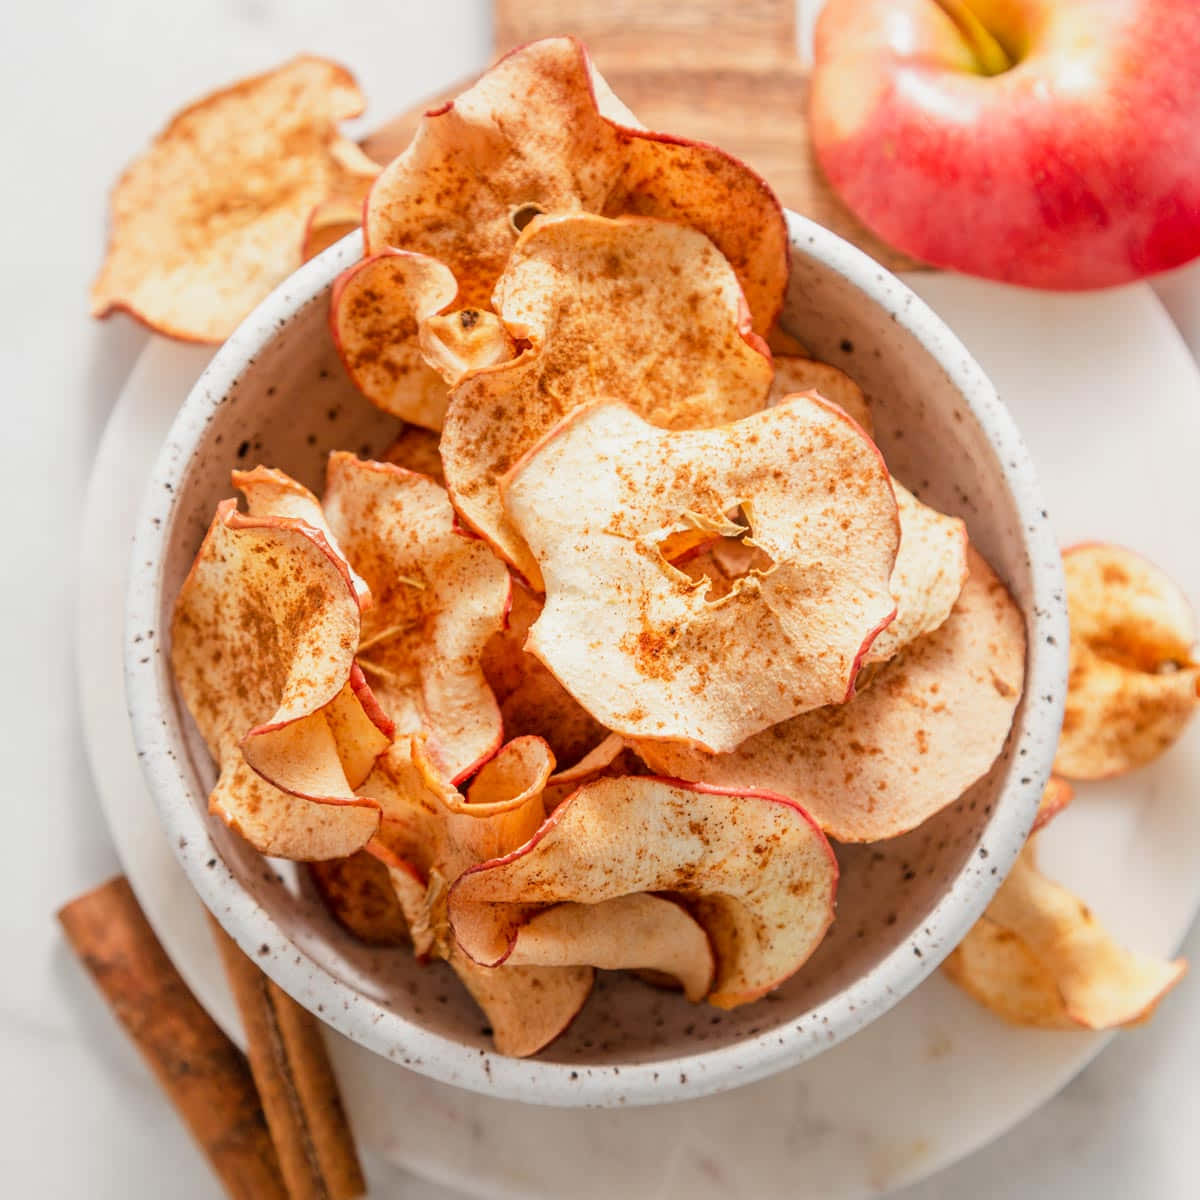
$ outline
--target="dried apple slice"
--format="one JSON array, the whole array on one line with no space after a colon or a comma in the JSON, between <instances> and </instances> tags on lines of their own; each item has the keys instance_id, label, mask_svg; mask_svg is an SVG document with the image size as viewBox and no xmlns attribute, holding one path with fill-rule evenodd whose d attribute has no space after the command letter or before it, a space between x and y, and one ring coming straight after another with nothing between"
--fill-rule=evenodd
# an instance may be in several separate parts
<instances>
[{"instance_id":1,"label":"dried apple slice","mask_svg":"<svg viewBox=\"0 0 1200 1200\"><path fill-rule=\"evenodd\" d=\"M873 437L874 433L871 412L861 389L848 375L833 366L807 357L780 354L774 357L775 372L769 395L769 403L775 404L792 395L814 391L839 407L858 423L869 436Z\"/></svg>"},{"instance_id":2,"label":"dried apple slice","mask_svg":"<svg viewBox=\"0 0 1200 1200\"><path fill-rule=\"evenodd\" d=\"M448 912L451 928L462 949L478 963L501 964L520 943L521 929L546 906L566 902L592 905L643 892L678 892L711 940L718 966L709 1001L720 1007L733 1007L764 995L797 971L820 943L832 919L838 871L830 845L806 813L792 801L760 791L732 792L649 777L600 779L585 784L557 808L531 839L510 853L469 869L449 890Z\"/></svg>"},{"instance_id":3,"label":"dried apple slice","mask_svg":"<svg viewBox=\"0 0 1200 1200\"><path fill-rule=\"evenodd\" d=\"M1069 548L1063 555L1070 623L1070 665L1064 722L1055 762L1055 772L1072 779L1095 779L1113 776L1149 763L1176 741L1197 709L1200 698L1200 665L1195 656L1196 620L1185 595L1164 572L1135 553L1118 546L1090 543Z\"/></svg>"},{"instance_id":4,"label":"dried apple slice","mask_svg":"<svg viewBox=\"0 0 1200 1200\"><path fill-rule=\"evenodd\" d=\"M488 640L502 626L509 603L510 581L507 571L483 543L458 533L445 491L432 480L385 463L364 462L338 451L329 458L324 512L339 543L370 588L374 603L364 615L357 659L401 739L423 731L428 738L428 752L440 772L453 782L466 777L495 752L503 736L501 714L479 663Z\"/></svg>"},{"instance_id":5,"label":"dried apple slice","mask_svg":"<svg viewBox=\"0 0 1200 1200\"><path fill-rule=\"evenodd\" d=\"M890 581L890 588L897 607L895 620L874 640L866 663L886 662L915 639L940 627L950 615L968 577L968 543L966 527L961 519L948 516L920 502L893 478L892 483L898 507L901 535L900 545Z\"/></svg>"},{"instance_id":6,"label":"dried apple slice","mask_svg":"<svg viewBox=\"0 0 1200 1200\"><path fill-rule=\"evenodd\" d=\"M301 255L304 262L308 261L360 227L362 215L362 203L338 197L324 200L313 208L305 227Z\"/></svg>"},{"instance_id":7,"label":"dried apple slice","mask_svg":"<svg viewBox=\"0 0 1200 1200\"><path fill-rule=\"evenodd\" d=\"M620 404L601 404L572 413L505 478L501 488L510 517L538 560L546 587L546 606L530 632L528 646L587 710L610 730L631 738L663 738L728 752L758 731L809 709L846 700L871 643L896 612L888 585L898 545L897 509L888 474L875 447L839 409L816 398L800 398L714 430L670 432L655 428ZM772 565L739 578L727 594L713 599L707 579L696 583L668 562L662 548L681 537L717 526L736 509L750 525L745 540L767 554ZM757 669L748 676L743 665L753 659Z\"/></svg>"},{"instance_id":8,"label":"dried apple slice","mask_svg":"<svg viewBox=\"0 0 1200 1200\"><path fill-rule=\"evenodd\" d=\"M1016 1024L1058 1029L1108 1030L1138 1025L1148 1020L1163 997L1184 975L1188 965L1181 959L1170 962L1128 950L1116 943L1083 902L1038 872L1032 842L1025 846L1013 869L981 919L943 965L948 976L997 1015Z\"/></svg>"},{"instance_id":9,"label":"dried apple slice","mask_svg":"<svg viewBox=\"0 0 1200 1200\"><path fill-rule=\"evenodd\" d=\"M525 738L506 744L482 770L464 796L459 795L430 762L419 739L411 743L408 763L384 762L370 783L387 816L369 850L387 866L398 902L404 910L417 952L446 959L486 1015L498 1050L517 1057L536 1053L566 1028L587 999L595 973L590 966L577 964L516 966L495 969L479 965L465 955L448 932L445 911L447 887L470 866L490 856L507 853L527 840L543 820L541 791L553 766L553 757L541 739Z\"/></svg>"},{"instance_id":10,"label":"dried apple slice","mask_svg":"<svg viewBox=\"0 0 1200 1200\"><path fill-rule=\"evenodd\" d=\"M459 281L463 305L486 308L519 232L532 214L582 211L612 216L628 213L654 216L697 229L711 240L735 268L759 333L765 333L781 306L788 273L787 234L781 206L765 182L744 164L712 146L646 131L630 124L630 115L596 74L580 41L564 37L530 43L505 56L462 96L426 114L409 148L385 169L369 197L365 230L369 253L393 246L431 255L446 263Z\"/></svg>"},{"instance_id":11,"label":"dried apple slice","mask_svg":"<svg viewBox=\"0 0 1200 1200\"><path fill-rule=\"evenodd\" d=\"M711 427L763 409L773 372L764 344L751 332L736 275L711 242L695 230L640 218L607 219L586 213L535 220L521 235L495 291L494 304L510 334L530 345L514 362L467 375L452 393L443 433L442 454L448 488L459 515L540 590L538 565L504 514L497 480L568 412L595 400L626 399L645 419L665 428Z\"/></svg>"},{"instance_id":12,"label":"dried apple slice","mask_svg":"<svg viewBox=\"0 0 1200 1200\"><path fill-rule=\"evenodd\" d=\"M388 249L367 258L342 273L335 282L330 299L330 328L337 350L352 381L375 405L407 422L438 432L442 426L447 400L447 387L443 377L426 362L417 339L421 322L450 307L459 291L452 272L442 263L424 255Z\"/></svg>"},{"instance_id":13,"label":"dried apple slice","mask_svg":"<svg viewBox=\"0 0 1200 1200\"><path fill-rule=\"evenodd\" d=\"M1052 776L1045 786L1030 834L1031 836L1051 821L1069 805L1073 798L1073 788L1066 780Z\"/></svg>"},{"instance_id":14,"label":"dried apple slice","mask_svg":"<svg viewBox=\"0 0 1200 1200\"><path fill-rule=\"evenodd\" d=\"M525 651L524 647L530 628L542 611L542 601L521 584L515 583L506 627L494 635L485 648L482 660L484 673L500 706L506 736L538 735L549 744L558 763L574 764L605 738L607 731L562 686L541 661Z\"/></svg>"},{"instance_id":15,"label":"dried apple slice","mask_svg":"<svg viewBox=\"0 0 1200 1200\"><path fill-rule=\"evenodd\" d=\"M260 465L251 471L234 470L231 474L233 486L241 492L245 498L250 515L256 517L288 517L304 522L325 538L334 554L345 560L346 557L329 527L320 502L311 491L282 471ZM372 602L366 582L351 569L350 573L361 607L366 608Z\"/></svg>"},{"instance_id":16,"label":"dried apple slice","mask_svg":"<svg viewBox=\"0 0 1200 1200\"><path fill-rule=\"evenodd\" d=\"M361 612L347 565L311 525L291 518L244 516L230 499L221 504L177 599L172 625L172 665L182 696L221 771L209 807L262 853L303 860L347 857L364 846L379 825L378 805L355 793L342 762L362 764L370 750L385 747L387 730L374 727L382 717L362 678L352 678ZM363 710L359 719L351 715L355 704Z\"/></svg>"},{"instance_id":17,"label":"dried apple slice","mask_svg":"<svg viewBox=\"0 0 1200 1200\"><path fill-rule=\"evenodd\" d=\"M830 837L843 842L872 842L907 832L959 797L968 786L985 774L1003 747L1023 688L1025 645L1023 618L1000 580L976 551L968 549L969 576L948 619L883 666L851 702L812 711L761 732L727 754L710 755L674 743L639 741L636 749L653 770L728 788L762 787L797 799Z\"/></svg>"},{"instance_id":18,"label":"dried apple slice","mask_svg":"<svg viewBox=\"0 0 1200 1200\"><path fill-rule=\"evenodd\" d=\"M645 892L590 904L568 903L554 905L538 912L519 928L504 966L587 966L615 970L648 970L677 980L688 1000L699 1004L711 990L716 965L707 933L681 904Z\"/></svg>"},{"instance_id":19,"label":"dried apple slice","mask_svg":"<svg viewBox=\"0 0 1200 1200\"><path fill-rule=\"evenodd\" d=\"M124 311L166 336L201 342L221 342L272 288L299 267L305 226L314 207L344 186L348 176L367 169L360 151L336 132L339 123L362 112L363 98L350 72L327 60L304 55L268 73L242 81L197 101L174 117L146 153L126 170L111 196L112 222L107 257L92 287L92 315Z\"/></svg>"},{"instance_id":20,"label":"dried apple slice","mask_svg":"<svg viewBox=\"0 0 1200 1200\"><path fill-rule=\"evenodd\" d=\"M414 425L406 425L381 455L381 460L411 472L426 475L444 487L438 434Z\"/></svg>"},{"instance_id":21,"label":"dried apple slice","mask_svg":"<svg viewBox=\"0 0 1200 1200\"><path fill-rule=\"evenodd\" d=\"M387 867L378 858L364 850L346 858L308 864L309 873L317 890L330 913L344 928L360 940L372 945L390 946L406 944L410 941L407 922L392 885Z\"/></svg>"}]
</instances>

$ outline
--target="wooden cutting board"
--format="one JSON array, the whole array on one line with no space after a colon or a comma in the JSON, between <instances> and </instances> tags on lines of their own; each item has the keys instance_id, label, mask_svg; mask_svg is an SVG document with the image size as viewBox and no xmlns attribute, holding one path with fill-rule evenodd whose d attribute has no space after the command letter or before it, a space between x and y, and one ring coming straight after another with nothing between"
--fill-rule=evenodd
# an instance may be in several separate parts
<instances>
[{"instance_id":1,"label":"wooden cutting board","mask_svg":"<svg viewBox=\"0 0 1200 1200\"><path fill-rule=\"evenodd\" d=\"M918 264L881 243L853 217L827 186L812 154L807 121L808 79L796 53L795 0L494 0L495 53L541 37L573 32L582 39L613 89L647 127L714 143L746 161L768 180L786 206L816 220L856 244L893 270L910 269ZM404 150L424 110L461 92L471 81L465 79L385 125L364 143L371 156L384 162Z\"/></svg>"}]
</instances>

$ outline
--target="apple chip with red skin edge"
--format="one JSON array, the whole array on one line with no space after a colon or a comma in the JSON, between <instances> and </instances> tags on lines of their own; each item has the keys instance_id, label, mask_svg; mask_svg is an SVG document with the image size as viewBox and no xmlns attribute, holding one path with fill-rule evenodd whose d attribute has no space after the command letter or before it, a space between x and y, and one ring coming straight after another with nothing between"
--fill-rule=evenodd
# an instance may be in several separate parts
<instances>
[{"instance_id":1,"label":"apple chip with red skin edge","mask_svg":"<svg viewBox=\"0 0 1200 1200\"><path fill-rule=\"evenodd\" d=\"M483 767L464 797L436 772L419 739L412 741L408 762L383 762L367 786L379 799L386 817L368 850L387 866L398 903L404 911L418 955L446 959L485 1014L500 1052L519 1057L536 1053L566 1028L590 994L594 973L587 965L535 965L498 970L480 966L464 955L446 931L445 890L467 867L490 856L505 853L529 838L543 820L541 790L553 768L553 756L541 738L524 738L508 743Z\"/></svg>"},{"instance_id":2,"label":"apple chip with red skin edge","mask_svg":"<svg viewBox=\"0 0 1200 1200\"><path fill-rule=\"evenodd\" d=\"M516 240L521 217L530 212L588 212L608 216L633 213L657 217L701 231L732 264L750 306L755 330L765 333L781 306L788 275L787 231L781 206L767 184L747 166L715 147L646 131L631 124L631 115L596 75L583 45L572 37L537 40L510 52L464 94L425 115L409 148L385 169L369 196L364 230L369 253L393 246L431 255L446 263L459 281L463 305L486 308Z\"/></svg>"},{"instance_id":3,"label":"apple chip with red skin edge","mask_svg":"<svg viewBox=\"0 0 1200 1200\"><path fill-rule=\"evenodd\" d=\"M495 289L494 305L509 332L529 345L513 362L466 375L450 395L441 448L448 490L463 521L479 533L539 591L542 583L538 564L504 512L497 481L566 414L592 401L623 399L654 425L675 429L717 425L764 409L773 371L765 344L751 332L736 275L710 241L692 229L643 218L610 219L582 213L535 220L522 234Z\"/></svg>"},{"instance_id":4,"label":"apple chip with red skin edge","mask_svg":"<svg viewBox=\"0 0 1200 1200\"><path fill-rule=\"evenodd\" d=\"M244 495L250 515L256 517L285 517L303 521L325 538L334 554L345 561L346 557L329 527L320 502L311 491L282 471L261 465L250 471L235 470L231 473L232 485ZM362 609L369 607L371 600L369 589L364 581L350 568L350 575Z\"/></svg>"},{"instance_id":5,"label":"apple chip with red skin edge","mask_svg":"<svg viewBox=\"0 0 1200 1200\"><path fill-rule=\"evenodd\" d=\"M870 644L896 613L888 585L899 542L897 507L885 466L876 448L840 410L816 398L800 398L717 429L670 432L653 427L619 403L578 410L558 426L502 482L505 506L538 560L546 585L546 606L529 633L528 646L597 720L621 736L689 742L716 751L731 751L754 733L811 708L847 700ZM725 527L732 507L745 513L751 527L746 541L767 553L773 565L737 579L728 593L714 600L706 579L696 583L668 562L661 547L681 537ZM739 666L752 657L760 668L750 679Z\"/></svg>"},{"instance_id":6,"label":"apple chip with red skin edge","mask_svg":"<svg viewBox=\"0 0 1200 1200\"><path fill-rule=\"evenodd\" d=\"M336 279L331 293L329 317L331 333L339 355L352 382L374 405L410 423L436 431L441 429L447 401L447 387L441 375L426 362L419 345L418 332L422 321L447 309L454 301L459 288L451 271L437 259L405 251L386 249L351 266Z\"/></svg>"},{"instance_id":7,"label":"apple chip with red skin edge","mask_svg":"<svg viewBox=\"0 0 1200 1200\"><path fill-rule=\"evenodd\" d=\"M542 611L542 601L519 582L514 582L507 626L492 637L485 648L482 659L484 673L500 706L506 736L510 738L528 734L540 736L548 742L558 764L573 765L606 737L607 730L570 695L541 661L524 650L529 630Z\"/></svg>"},{"instance_id":8,"label":"apple chip with red skin edge","mask_svg":"<svg viewBox=\"0 0 1200 1200\"><path fill-rule=\"evenodd\" d=\"M359 780L348 779L344 762L360 773L386 745L390 729L354 664L361 610L347 566L321 534L306 523L291 518L244 516L230 499L220 506L177 599L172 624L172 667L182 696L221 771L210 797L210 809L264 854L303 860L343 858L364 847L380 823L378 805L353 791Z\"/></svg>"},{"instance_id":9,"label":"apple chip with red skin edge","mask_svg":"<svg viewBox=\"0 0 1200 1200\"><path fill-rule=\"evenodd\" d=\"M175 116L146 152L125 171L111 196L112 223L106 259L91 289L91 311L97 317L123 310L159 333L185 341L222 342L271 289L300 266L303 235L312 209L372 166L358 148L337 133L338 123L362 112L364 100L351 74L333 62L304 55L268 73L246 79L195 102Z\"/></svg>"},{"instance_id":10,"label":"apple chip with red skin edge","mask_svg":"<svg viewBox=\"0 0 1200 1200\"><path fill-rule=\"evenodd\" d=\"M341 451L329 457L325 498L326 519L350 561L369 585L374 603L363 617L358 659L384 710L395 723L398 739L423 732L428 737L428 753L440 773L453 782L468 776L497 750L503 735L501 714L479 663L488 640L503 624L511 596L508 572L483 542L462 535L455 527L453 511L444 490L428 478L385 463L365 462Z\"/></svg>"},{"instance_id":11,"label":"apple chip with red skin edge","mask_svg":"<svg viewBox=\"0 0 1200 1200\"><path fill-rule=\"evenodd\" d=\"M1137 554L1118 546L1089 542L1067 549L1063 555L1070 626L1070 662L1064 722L1053 769L1065 777L1083 780L1111 777L1151 762L1176 741L1200 704L1200 664L1195 657L1196 621L1186 596L1164 572Z\"/></svg>"},{"instance_id":12,"label":"apple chip with red skin edge","mask_svg":"<svg viewBox=\"0 0 1200 1200\"><path fill-rule=\"evenodd\" d=\"M819 709L781 723L750 738L730 754L710 755L681 745L640 740L635 747L653 770L728 788L761 787L793 797L807 809L829 837L842 842L874 842L908 832L953 801L988 770L1004 746L1024 683L1025 636L1023 618L1004 586L977 552L968 548L969 576L948 619L881 667L849 703Z\"/></svg>"},{"instance_id":13,"label":"apple chip with red skin edge","mask_svg":"<svg viewBox=\"0 0 1200 1200\"><path fill-rule=\"evenodd\" d=\"M449 890L449 924L462 949L479 963L502 964L520 943L522 928L550 905L564 903L594 905L643 892L678 893L710 938L717 960L716 978L708 1001L720 1007L733 1007L764 995L797 971L820 943L833 918L838 869L830 845L807 814L790 799L752 790L731 792L654 777L601 779L585 784L557 808L530 840L510 853L469 869Z\"/></svg>"},{"instance_id":14,"label":"apple chip with red skin edge","mask_svg":"<svg viewBox=\"0 0 1200 1200\"><path fill-rule=\"evenodd\" d=\"M1129 1027L1147 1022L1164 995L1179 982L1188 969L1185 960L1167 961L1126 949L1114 941L1083 902L1039 873L1031 840L981 918L943 964L947 975L992 1012L1015 1024L1054 1029L1106 1030Z\"/></svg>"},{"instance_id":15,"label":"apple chip with red skin edge","mask_svg":"<svg viewBox=\"0 0 1200 1200\"><path fill-rule=\"evenodd\" d=\"M810 358L792 355L776 355L773 360L775 372L769 395L769 404L779 403L792 395L813 391L840 408L859 424L870 438L874 436L873 419L865 397L856 383L847 375L837 368Z\"/></svg>"},{"instance_id":16,"label":"apple chip with red skin edge","mask_svg":"<svg viewBox=\"0 0 1200 1200\"><path fill-rule=\"evenodd\" d=\"M391 946L404 945L410 942L407 922L392 885L387 866L364 849L346 858L308 864L309 874L318 893L329 912L339 924L358 939L370 945Z\"/></svg>"}]
</instances>

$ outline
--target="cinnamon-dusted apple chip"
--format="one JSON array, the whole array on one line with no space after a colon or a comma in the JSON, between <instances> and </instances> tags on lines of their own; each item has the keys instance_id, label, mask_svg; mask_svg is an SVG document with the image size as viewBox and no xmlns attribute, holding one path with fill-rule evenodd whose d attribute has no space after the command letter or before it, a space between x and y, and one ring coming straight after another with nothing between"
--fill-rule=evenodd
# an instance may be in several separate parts
<instances>
[{"instance_id":1,"label":"cinnamon-dusted apple chip","mask_svg":"<svg viewBox=\"0 0 1200 1200\"><path fill-rule=\"evenodd\" d=\"M510 738L530 734L544 738L553 750L556 761L565 767L576 763L606 737L607 731L562 686L542 662L524 649L530 628L542 611L542 601L520 583L514 583L506 627L494 635L485 648L482 660L483 670L500 706L506 735Z\"/></svg>"},{"instance_id":2,"label":"cinnamon-dusted apple chip","mask_svg":"<svg viewBox=\"0 0 1200 1200\"><path fill-rule=\"evenodd\" d=\"M376 857L364 849L346 858L308 864L310 876L324 903L338 923L360 940L373 945L403 945L410 941L407 922L392 885L387 867Z\"/></svg>"},{"instance_id":3,"label":"cinnamon-dusted apple chip","mask_svg":"<svg viewBox=\"0 0 1200 1200\"><path fill-rule=\"evenodd\" d=\"M463 796L441 776L425 754L421 739L412 741L408 762L384 762L368 785L387 815L369 850L387 866L398 901L406 915L417 953L446 959L484 1012L500 1052L520 1057L538 1052L574 1019L590 991L594 974L590 966L575 964L535 965L497 969L481 966L465 956L447 930L445 911L447 888L471 865L520 846L536 831L543 818L541 791L553 767L553 755L539 738L522 738L506 744L486 765Z\"/></svg>"},{"instance_id":4,"label":"cinnamon-dusted apple chip","mask_svg":"<svg viewBox=\"0 0 1200 1200\"><path fill-rule=\"evenodd\" d=\"M1195 656L1196 620L1185 595L1164 572L1135 553L1118 546L1090 543L1069 548L1063 555L1070 625L1070 666L1064 722L1054 766L1056 772L1071 779L1095 779L1117 775L1152 761L1177 739L1200 704L1200 665Z\"/></svg>"},{"instance_id":5,"label":"cinnamon-dusted apple chip","mask_svg":"<svg viewBox=\"0 0 1200 1200\"><path fill-rule=\"evenodd\" d=\"M347 566L318 531L296 518L245 516L231 499L221 504L177 599L172 626L172 666L183 697L221 771L209 807L264 854L311 860L345 857L363 847L379 826L378 805L353 791L387 742L390 728L353 663L359 636L360 607ZM348 779L347 764L359 777Z\"/></svg>"},{"instance_id":6,"label":"cinnamon-dusted apple chip","mask_svg":"<svg viewBox=\"0 0 1200 1200\"><path fill-rule=\"evenodd\" d=\"M387 715L395 722L398 738L424 732L428 739L428 753L440 772L453 782L464 778L494 753L502 738L501 714L479 664L485 644L503 623L510 596L509 574L484 543L458 532L445 490L428 478L385 463L364 462L345 452L330 455L325 496L326 519L348 558L368 584L374 602L363 618L358 660Z\"/></svg>"},{"instance_id":7,"label":"cinnamon-dusted apple chip","mask_svg":"<svg viewBox=\"0 0 1200 1200\"><path fill-rule=\"evenodd\" d=\"M773 373L765 346L750 330L742 294L733 271L709 240L692 229L640 218L607 219L584 213L536 220L520 237L495 291L494 304L509 333L530 345L515 361L466 376L452 393L443 433L442 452L447 484L457 511L536 587L540 587L539 567L503 512L497 480L562 418L581 405L600 400L623 400L653 424L671 429L714 426L763 409Z\"/></svg>"},{"instance_id":8,"label":"cinnamon-dusted apple chip","mask_svg":"<svg viewBox=\"0 0 1200 1200\"><path fill-rule=\"evenodd\" d=\"M836 404L862 427L868 435L873 437L873 420L868 404L860 388L850 377L836 367L810 358L794 355L775 355L774 360L774 375L769 396L770 403L777 403L794 394L815 391L825 399Z\"/></svg>"},{"instance_id":9,"label":"cinnamon-dusted apple chip","mask_svg":"<svg viewBox=\"0 0 1200 1200\"><path fill-rule=\"evenodd\" d=\"M381 455L381 460L415 473L426 475L444 486L438 434L415 425L406 425Z\"/></svg>"},{"instance_id":10,"label":"cinnamon-dusted apple chip","mask_svg":"<svg viewBox=\"0 0 1200 1200\"><path fill-rule=\"evenodd\" d=\"M595 905L643 892L672 892L684 897L693 916L708 933L716 956L716 979L708 999L719 1007L733 1007L764 995L797 971L819 944L831 922L838 871L830 845L806 813L791 800L757 791L731 792L650 777L603 779L585 784L555 810L531 839L510 853L469 869L449 890L448 913L451 929L462 949L479 963L501 964L520 945L522 930L551 904Z\"/></svg>"},{"instance_id":11,"label":"cinnamon-dusted apple chip","mask_svg":"<svg viewBox=\"0 0 1200 1200\"><path fill-rule=\"evenodd\" d=\"M690 742L715 751L731 751L759 730L810 709L847 700L870 644L896 612L888 585L899 541L896 503L886 469L874 446L841 411L817 398L799 398L715 430L669 432L651 426L621 404L601 404L578 411L559 425L501 482L506 509L539 562L546 587L546 606L530 632L528 646L593 716L622 736ZM769 556L770 566L752 569L715 600L708 579L694 581L668 561L681 539L741 526L746 542Z\"/></svg>"},{"instance_id":12,"label":"cinnamon-dusted apple chip","mask_svg":"<svg viewBox=\"0 0 1200 1200\"><path fill-rule=\"evenodd\" d=\"M1147 1021L1162 998L1186 974L1185 960L1167 961L1127 950L1114 941L1083 902L1038 872L1032 840L1022 851L1012 871L980 919L943 965L948 976L994 1013L1015 1024L1057 1029L1105 1030L1137 1025Z\"/></svg>"},{"instance_id":13,"label":"cinnamon-dusted apple chip","mask_svg":"<svg viewBox=\"0 0 1200 1200\"><path fill-rule=\"evenodd\" d=\"M386 249L350 267L334 282L330 303L330 328L337 350L352 381L374 404L410 423L436 431L442 428L447 399L447 387L441 375L424 361L417 334L422 322L453 304L458 290L453 274L443 263L424 255Z\"/></svg>"},{"instance_id":14,"label":"cinnamon-dusted apple chip","mask_svg":"<svg viewBox=\"0 0 1200 1200\"><path fill-rule=\"evenodd\" d=\"M747 166L715 147L632 127L629 114L595 74L582 43L564 36L526 44L503 58L465 93L425 116L409 148L385 169L369 197L364 233L370 254L391 246L431 255L446 263L459 281L463 305L486 308L520 230L537 213L589 212L610 216L631 213L657 217L698 230L711 240L736 271L759 333L765 333L781 306L788 270L786 226L780 204L765 182Z\"/></svg>"},{"instance_id":15,"label":"cinnamon-dusted apple chip","mask_svg":"<svg viewBox=\"0 0 1200 1200\"><path fill-rule=\"evenodd\" d=\"M124 310L160 333L191 341L218 342L228 337L246 314L302 263L302 245L309 216L318 204L378 170L353 143L339 136L338 123L362 112L363 99L350 72L324 59L304 55L268 73L242 81L197 101L174 117L147 152L124 172L112 195L112 223L107 257L92 288L92 311L97 317Z\"/></svg>"},{"instance_id":16,"label":"cinnamon-dusted apple chip","mask_svg":"<svg viewBox=\"0 0 1200 1200\"><path fill-rule=\"evenodd\" d=\"M637 750L654 770L727 788L761 787L790 796L802 804L830 837L842 842L868 842L897 836L913 828L956 799L989 769L1005 743L1023 687L1025 644L1022 616L1002 583L978 553L968 549L969 576L948 619L878 669L868 685L848 703L815 710L761 732L726 754L710 755L676 744L640 740Z\"/></svg>"}]
</instances>

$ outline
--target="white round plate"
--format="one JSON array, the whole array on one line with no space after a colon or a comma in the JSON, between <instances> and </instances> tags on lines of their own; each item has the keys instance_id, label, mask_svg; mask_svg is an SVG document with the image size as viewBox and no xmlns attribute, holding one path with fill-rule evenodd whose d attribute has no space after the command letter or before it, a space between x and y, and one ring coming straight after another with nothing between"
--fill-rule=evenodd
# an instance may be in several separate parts
<instances>
[{"instance_id":1,"label":"white round plate","mask_svg":"<svg viewBox=\"0 0 1200 1200\"><path fill-rule=\"evenodd\" d=\"M632 1111L548 1109L484 1098L415 1075L331 1033L329 1042L355 1129L363 1144L418 1175L482 1196L601 1198L616 1195L726 1200L730 1194L829 1200L871 1195L914 1181L995 1139L1053 1095L1104 1046L1106 1036L1015 1030L989 1015L938 975L863 1032L817 1058L775 1078L707 1099ZM1193 550L1188 518L1196 516L1194 448L1200 444L1200 372L1163 310L1146 286L1084 296L1036 294L949 276L918 276L908 281L946 319L988 371L1027 437L1062 543L1098 538L1128 544L1162 565L1200 602L1200 559ZM123 706L122 640L125 581L132 528L153 457L177 408L210 356L205 350L154 339L136 364L102 439L87 498L81 569L78 656L85 734L99 792L123 865L149 919L191 988L220 1024L240 1041L238 1022L201 908L159 828L155 807L142 781ZM1047 873L1079 891L1118 937L1146 951L1170 954L1182 939L1200 903L1195 857L1200 844L1200 809L1189 794L1200 773L1200 726L1155 765L1120 781L1079 787L1075 805L1044 834L1040 858Z\"/></svg>"}]
</instances>

